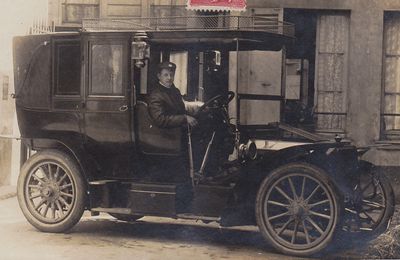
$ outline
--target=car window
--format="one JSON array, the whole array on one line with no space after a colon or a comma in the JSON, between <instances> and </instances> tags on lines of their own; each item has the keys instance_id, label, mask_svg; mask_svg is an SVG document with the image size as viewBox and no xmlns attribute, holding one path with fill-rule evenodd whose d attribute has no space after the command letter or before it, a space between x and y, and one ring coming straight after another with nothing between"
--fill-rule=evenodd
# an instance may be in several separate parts
<instances>
[{"instance_id":1,"label":"car window","mask_svg":"<svg viewBox=\"0 0 400 260\"><path fill-rule=\"evenodd\" d=\"M89 95L106 95L119 96L123 95L123 79L122 81L123 73L122 75L123 67L123 59L122 55L123 51L123 45L119 44L105 45L107 44L91 44L91 81Z\"/></svg>"},{"instance_id":2,"label":"car window","mask_svg":"<svg viewBox=\"0 0 400 260\"><path fill-rule=\"evenodd\" d=\"M60 42L55 44L56 71L55 69L55 95L79 95L80 93L81 64L81 50L79 42Z\"/></svg>"},{"instance_id":3,"label":"car window","mask_svg":"<svg viewBox=\"0 0 400 260\"><path fill-rule=\"evenodd\" d=\"M186 51L182 51L180 52L171 52L170 55L169 60L177 65L177 69L176 69L174 82L175 86L179 89L182 95L188 94L187 93L187 84L188 80L187 76L188 70L188 52Z\"/></svg>"}]
</instances>

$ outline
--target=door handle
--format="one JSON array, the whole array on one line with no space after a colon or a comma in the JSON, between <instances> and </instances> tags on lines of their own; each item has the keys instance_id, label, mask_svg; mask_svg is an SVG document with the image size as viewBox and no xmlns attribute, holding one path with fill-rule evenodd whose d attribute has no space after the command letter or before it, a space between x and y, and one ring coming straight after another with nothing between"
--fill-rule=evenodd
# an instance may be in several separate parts
<instances>
[{"instance_id":1,"label":"door handle","mask_svg":"<svg viewBox=\"0 0 400 260\"><path fill-rule=\"evenodd\" d=\"M126 105L122 105L119 109L119 111L124 112L128 110L128 106Z\"/></svg>"}]
</instances>

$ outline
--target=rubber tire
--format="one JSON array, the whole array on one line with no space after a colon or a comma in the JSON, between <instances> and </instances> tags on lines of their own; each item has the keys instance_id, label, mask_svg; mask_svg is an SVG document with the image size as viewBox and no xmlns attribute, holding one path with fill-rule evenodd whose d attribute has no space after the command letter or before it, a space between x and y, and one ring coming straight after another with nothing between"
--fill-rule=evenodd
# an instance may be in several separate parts
<instances>
[{"instance_id":1,"label":"rubber tire","mask_svg":"<svg viewBox=\"0 0 400 260\"><path fill-rule=\"evenodd\" d=\"M287 255L302 256L313 256L318 255L329 247L331 242L336 238L340 226L343 209L342 208L344 204L341 199L337 188L325 171L313 165L305 163L289 163L291 164L284 165L274 170L264 179L259 188L257 193L255 209L256 219L259 229L266 241L279 251ZM284 176L292 172L296 172L307 173L325 185L328 189L330 188L332 192L332 198L336 207L336 218L332 227L332 231L328 235L321 243L311 249L303 250L297 250L288 248L275 241L273 237L269 234L268 230L264 223L262 211L263 211L263 198L274 182Z\"/></svg>"},{"instance_id":2,"label":"rubber tire","mask_svg":"<svg viewBox=\"0 0 400 260\"><path fill-rule=\"evenodd\" d=\"M384 174L380 173L376 173L382 185L381 186L386 198L385 212L380 223L374 230L370 231L351 232L347 232L343 231L343 235L341 237L346 240L346 244L350 245L354 242L359 243L365 243L376 238L377 237L387 230L389 223L393 216L395 208L395 198L393 189L388 179Z\"/></svg>"},{"instance_id":3,"label":"rubber tire","mask_svg":"<svg viewBox=\"0 0 400 260\"><path fill-rule=\"evenodd\" d=\"M142 215L130 215L114 213L107 213L118 220L128 222L134 222L143 217Z\"/></svg>"},{"instance_id":4,"label":"rubber tire","mask_svg":"<svg viewBox=\"0 0 400 260\"><path fill-rule=\"evenodd\" d=\"M390 221L394 213L395 205L395 201L394 192L392 187L387 177L385 176L381 173L379 173L378 176L379 180L382 185L381 186L386 198L386 207L385 212L382 219L380 223L373 231L369 232L368 233L370 238L374 238L378 236L387 230Z\"/></svg>"},{"instance_id":5,"label":"rubber tire","mask_svg":"<svg viewBox=\"0 0 400 260\"><path fill-rule=\"evenodd\" d=\"M86 199L86 186L78 165L75 160L65 153L57 150L43 150L36 153L25 162L21 169L17 185L17 194L19 205L28 222L40 231L45 232L57 233L64 232L72 228L76 224L77 224L82 216L85 209ZM65 170L69 171L72 180L75 184L75 202L72 209L67 217L59 223L45 223L36 218L30 211L27 205L24 193L25 185L29 172L39 164L46 161L55 162L61 165Z\"/></svg>"}]
</instances>

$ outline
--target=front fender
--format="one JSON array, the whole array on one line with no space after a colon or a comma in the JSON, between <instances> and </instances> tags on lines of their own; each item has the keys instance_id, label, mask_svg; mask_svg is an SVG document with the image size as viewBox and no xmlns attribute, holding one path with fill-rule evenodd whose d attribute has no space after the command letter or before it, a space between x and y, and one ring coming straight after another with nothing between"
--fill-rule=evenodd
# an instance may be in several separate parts
<instances>
[{"instance_id":1,"label":"front fender","mask_svg":"<svg viewBox=\"0 0 400 260\"><path fill-rule=\"evenodd\" d=\"M345 196L351 196L352 192L352 188L359 175L360 162L358 159L358 155L356 147L339 143L315 143L286 148L275 151L264 150L259 151L259 156L257 160L244 165L244 172L248 174L243 175L244 181L251 182L254 187L252 189L258 190L258 186L267 175L273 170L288 163L301 162L307 163L318 167L325 171L336 185L340 192Z\"/></svg>"}]
</instances>

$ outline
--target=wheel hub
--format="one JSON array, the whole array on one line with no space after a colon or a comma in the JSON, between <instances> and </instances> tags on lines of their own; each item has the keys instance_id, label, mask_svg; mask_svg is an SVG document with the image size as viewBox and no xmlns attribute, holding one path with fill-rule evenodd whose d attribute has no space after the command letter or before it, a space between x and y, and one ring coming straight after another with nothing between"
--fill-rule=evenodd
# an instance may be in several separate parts
<instances>
[{"instance_id":1,"label":"wheel hub","mask_svg":"<svg viewBox=\"0 0 400 260\"><path fill-rule=\"evenodd\" d=\"M59 196L60 190L59 186L55 183L53 182L51 182L47 184L41 191L42 196L47 199L47 200L52 201L56 200Z\"/></svg>"},{"instance_id":2,"label":"wheel hub","mask_svg":"<svg viewBox=\"0 0 400 260\"><path fill-rule=\"evenodd\" d=\"M47 198L49 198L52 194L52 190L48 187L44 188L42 191L42 195Z\"/></svg>"},{"instance_id":3,"label":"wheel hub","mask_svg":"<svg viewBox=\"0 0 400 260\"><path fill-rule=\"evenodd\" d=\"M292 201L289 207L289 211L292 216L296 219L298 220L302 220L306 218L309 214L309 208L308 203L301 198L300 198Z\"/></svg>"}]
</instances>

